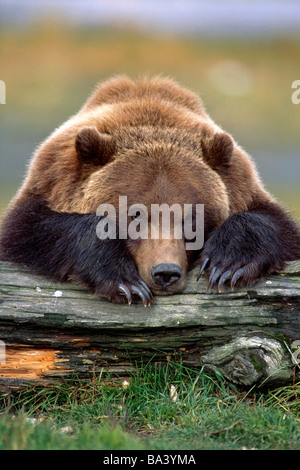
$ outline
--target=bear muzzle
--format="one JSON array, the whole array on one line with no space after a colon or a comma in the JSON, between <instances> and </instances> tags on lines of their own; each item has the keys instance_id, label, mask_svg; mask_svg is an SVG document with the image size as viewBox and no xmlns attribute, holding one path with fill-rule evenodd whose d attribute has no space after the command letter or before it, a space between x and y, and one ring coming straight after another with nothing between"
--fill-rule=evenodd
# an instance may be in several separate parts
<instances>
[{"instance_id":1,"label":"bear muzzle","mask_svg":"<svg viewBox=\"0 0 300 470\"><path fill-rule=\"evenodd\" d=\"M182 269L177 264L171 263L161 263L151 267L151 275L153 282L163 290L172 285L180 281L182 274Z\"/></svg>"},{"instance_id":2,"label":"bear muzzle","mask_svg":"<svg viewBox=\"0 0 300 470\"><path fill-rule=\"evenodd\" d=\"M130 243L130 253L136 264L140 276L147 284L153 293L157 295L168 295L180 292L184 289L186 281L186 276L188 268L188 261L185 247L184 240L180 239L145 239L136 244Z\"/></svg>"}]
</instances>

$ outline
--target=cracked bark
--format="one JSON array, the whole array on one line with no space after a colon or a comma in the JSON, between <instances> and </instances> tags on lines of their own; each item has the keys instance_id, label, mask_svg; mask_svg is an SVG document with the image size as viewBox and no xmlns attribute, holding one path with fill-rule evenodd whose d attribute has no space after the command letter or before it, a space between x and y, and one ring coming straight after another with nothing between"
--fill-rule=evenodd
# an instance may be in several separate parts
<instances>
[{"instance_id":1,"label":"cracked bark","mask_svg":"<svg viewBox=\"0 0 300 470\"><path fill-rule=\"evenodd\" d=\"M0 262L0 363L0 387L19 387L29 383L49 384L73 376L88 378L107 371L112 375L127 376L141 364L150 361L164 363L171 360L181 360L186 365L193 367L203 367L213 372L220 372L230 381L238 385L249 387L261 384L272 386L291 383L300 378L300 349L300 292L300 260L288 264L284 273L272 276L250 287L233 291L229 289L220 294L207 292L205 278L196 283L197 269L189 273L187 286L183 294L164 297L156 297L154 306L146 309L139 301L131 306L114 304L99 298L79 287L68 283L60 284L32 274L27 268Z\"/></svg>"}]
</instances>

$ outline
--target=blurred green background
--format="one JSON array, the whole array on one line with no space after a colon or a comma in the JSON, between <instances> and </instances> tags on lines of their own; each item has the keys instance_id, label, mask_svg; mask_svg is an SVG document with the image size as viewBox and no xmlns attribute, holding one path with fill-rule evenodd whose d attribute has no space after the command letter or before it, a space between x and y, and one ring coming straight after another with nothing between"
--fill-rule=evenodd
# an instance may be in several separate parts
<instances>
[{"instance_id":1,"label":"blurred green background","mask_svg":"<svg viewBox=\"0 0 300 470\"><path fill-rule=\"evenodd\" d=\"M119 73L134 76L160 74L172 77L201 96L207 110L216 122L229 132L254 158L267 189L283 202L300 220L300 106L292 103L292 82L300 78L300 5L281 22L280 17L294 2L253 2L261 9L262 4L266 6L265 16L261 15L259 23L253 7L249 14L249 2L222 2L212 2L209 12L200 8L205 2L152 1L148 2L123 1L99 2L66 0L61 2L47 2L47 8L34 8L36 1L3 1L0 25L0 79L6 83L6 104L0 104L0 212L5 208L21 183L32 154L37 145L82 105L98 81ZM96 4L101 8L111 6L110 14L105 16L91 7ZM77 14L70 17L68 12L72 6ZM146 16L150 5L154 14ZM281 5L281 9L272 9L272 5Z\"/></svg>"}]
</instances>

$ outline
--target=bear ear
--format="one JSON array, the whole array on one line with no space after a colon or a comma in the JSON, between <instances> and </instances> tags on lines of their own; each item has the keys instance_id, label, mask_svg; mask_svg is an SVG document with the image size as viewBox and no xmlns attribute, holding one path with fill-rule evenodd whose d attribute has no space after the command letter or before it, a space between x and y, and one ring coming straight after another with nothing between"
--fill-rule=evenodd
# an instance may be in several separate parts
<instances>
[{"instance_id":1,"label":"bear ear","mask_svg":"<svg viewBox=\"0 0 300 470\"><path fill-rule=\"evenodd\" d=\"M211 168L217 171L229 166L233 150L233 142L230 136L224 132L219 133L215 133L211 138L204 138L201 143L202 150L203 154L203 158L207 164L208 163Z\"/></svg>"},{"instance_id":2,"label":"bear ear","mask_svg":"<svg viewBox=\"0 0 300 470\"><path fill-rule=\"evenodd\" d=\"M113 139L110 135L101 133L94 127L88 127L80 130L77 135L75 141L75 148L80 161L80 162L85 163L93 163L97 165L105 165L109 160L115 151L115 143Z\"/></svg>"}]
</instances>

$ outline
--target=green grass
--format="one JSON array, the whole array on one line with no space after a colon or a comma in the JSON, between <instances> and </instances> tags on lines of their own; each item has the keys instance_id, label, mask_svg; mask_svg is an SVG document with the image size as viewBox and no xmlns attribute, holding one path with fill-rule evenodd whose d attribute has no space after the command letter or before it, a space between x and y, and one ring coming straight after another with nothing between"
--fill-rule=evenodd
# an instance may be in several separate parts
<instances>
[{"instance_id":1,"label":"green grass","mask_svg":"<svg viewBox=\"0 0 300 470\"><path fill-rule=\"evenodd\" d=\"M300 449L300 384L263 393L258 391L252 393L239 391L220 377L212 378L202 370L191 370L180 365L170 363L164 367L158 364L145 366L128 379L128 383L100 377L90 381L74 380L47 387L32 387L2 397L2 414L0 418L0 449L103 449L107 450L142 449L148 450L243 449Z\"/></svg>"}]
</instances>

